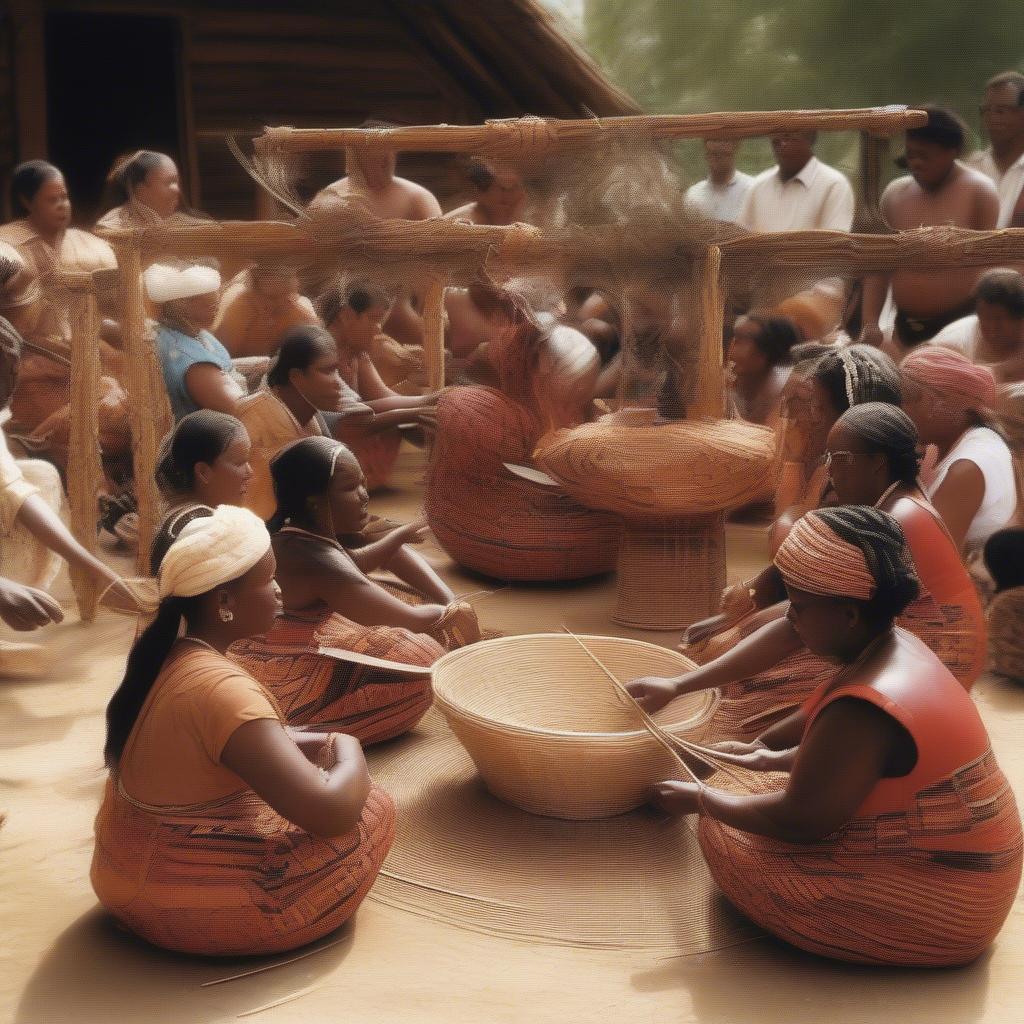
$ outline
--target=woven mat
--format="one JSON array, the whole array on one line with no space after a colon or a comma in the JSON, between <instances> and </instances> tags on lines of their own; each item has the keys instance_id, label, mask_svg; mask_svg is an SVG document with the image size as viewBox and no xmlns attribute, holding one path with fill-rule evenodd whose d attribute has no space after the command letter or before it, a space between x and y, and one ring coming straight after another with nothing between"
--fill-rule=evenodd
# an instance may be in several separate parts
<instances>
[{"instance_id":1,"label":"woven mat","mask_svg":"<svg viewBox=\"0 0 1024 1024\"><path fill-rule=\"evenodd\" d=\"M761 934L725 904L711 879L692 828L694 819L666 822L643 810L598 821L576 822L530 815L489 795L470 759L435 708L412 734L366 752L373 778L395 798L399 810L397 838L369 899L461 927L519 939L598 948L654 950L678 954L694 954L733 945Z\"/></svg>"}]
</instances>

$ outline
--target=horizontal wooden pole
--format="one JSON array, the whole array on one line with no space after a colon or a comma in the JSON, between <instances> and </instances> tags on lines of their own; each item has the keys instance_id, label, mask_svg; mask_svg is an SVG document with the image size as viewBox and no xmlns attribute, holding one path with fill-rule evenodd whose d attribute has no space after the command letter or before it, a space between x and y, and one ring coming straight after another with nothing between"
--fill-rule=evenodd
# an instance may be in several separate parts
<instances>
[{"instance_id":1,"label":"horizontal wooden pole","mask_svg":"<svg viewBox=\"0 0 1024 1024\"><path fill-rule=\"evenodd\" d=\"M254 143L259 150L301 152L351 147L395 151L421 151L487 154L493 152L512 154L516 152L602 142L696 138L707 139L738 139L798 131L864 131L885 137L926 124L927 113L902 106L840 110L815 110L646 115L583 119L523 118L491 120L479 125L456 125L406 126L380 129L267 127Z\"/></svg>"},{"instance_id":2,"label":"horizontal wooden pole","mask_svg":"<svg viewBox=\"0 0 1024 1024\"><path fill-rule=\"evenodd\" d=\"M270 221L231 221L109 232L104 236L117 245L136 245L145 258L163 255L189 260L207 257L279 258L300 266L325 261L356 263L369 274L376 267L384 274L401 264L403 275L420 266L424 274L437 273L459 276L487 267L516 275L572 272L576 275L612 271L630 278L672 268L701 254L710 243L720 247L723 270L764 269L822 271L822 276L863 273L904 268L940 270L1024 262L1024 229L978 231L949 227L931 227L884 235L835 232L755 233L697 240L667 229L663 235L648 233L635 237L616 226L586 229L555 240L529 225L485 226L440 220L418 222L356 218L348 228L343 217L333 232L330 217L294 224Z\"/></svg>"}]
</instances>

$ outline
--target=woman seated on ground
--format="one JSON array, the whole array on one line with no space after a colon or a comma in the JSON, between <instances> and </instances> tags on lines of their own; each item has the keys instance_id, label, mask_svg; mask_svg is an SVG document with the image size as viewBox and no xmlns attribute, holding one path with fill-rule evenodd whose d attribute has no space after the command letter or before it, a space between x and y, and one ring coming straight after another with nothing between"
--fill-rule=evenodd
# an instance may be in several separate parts
<instances>
[{"instance_id":1,"label":"woman seated on ground","mask_svg":"<svg viewBox=\"0 0 1024 1024\"><path fill-rule=\"evenodd\" d=\"M269 466L272 459L286 445L307 436L332 436L353 447L370 446L377 435L394 431L398 424L409 423L432 427L435 420L430 409L385 411L375 414L341 378L338 351L333 337L322 326L302 325L287 332L267 375L267 385L240 401L237 414L246 426L253 444L252 458L254 474L245 504L266 521L275 513L276 503Z\"/></svg>"},{"instance_id":2,"label":"woman seated on ground","mask_svg":"<svg viewBox=\"0 0 1024 1024\"><path fill-rule=\"evenodd\" d=\"M509 580L574 580L610 571L615 564L621 528L613 517L579 506L560 490L522 477L509 470L507 465L529 463L538 441L546 431L577 425L591 418L593 388L600 364L593 345L575 329L559 325L542 327L516 311L517 325L491 345L491 359L501 389L479 386L451 388L443 394L438 405L438 431L428 475L425 505L428 521L441 546L460 564L486 575Z\"/></svg>"},{"instance_id":3,"label":"woman seated on ground","mask_svg":"<svg viewBox=\"0 0 1024 1024\"><path fill-rule=\"evenodd\" d=\"M700 842L713 877L728 899L765 930L805 950L842 960L872 964L947 966L971 962L991 944L1013 905L1021 875L1021 825L1012 791L996 761L978 710L964 689L920 640L894 626L894 619L917 594L917 583L898 522L884 512L857 505L811 512L797 524L775 557L790 599L789 619L810 651L842 667L798 711L750 744L728 744L733 760L756 772L789 772L786 777L753 778L749 794L670 780L655 787L653 802L667 814L700 814ZM648 712L666 705L672 695L639 682L628 686Z\"/></svg>"},{"instance_id":4,"label":"woman seated on ground","mask_svg":"<svg viewBox=\"0 0 1024 1024\"><path fill-rule=\"evenodd\" d=\"M230 354L209 330L217 314L221 281L219 272L212 267L196 265L179 268L161 264L153 264L143 274L147 295L158 307L156 343L172 413L175 421L202 407L233 414L244 392L232 375L233 367Z\"/></svg>"},{"instance_id":5,"label":"woman seated on ground","mask_svg":"<svg viewBox=\"0 0 1024 1024\"><path fill-rule=\"evenodd\" d=\"M479 158L472 158L468 168L468 177L476 192L475 200L445 214L443 219L464 221L472 224L489 225L508 225L519 221L526 203L526 192L520 174L511 168L501 166Z\"/></svg>"},{"instance_id":6,"label":"woman seated on ground","mask_svg":"<svg viewBox=\"0 0 1024 1024\"><path fill-rule=\"evenodd\" d=\"M783 390L782 413L787 422L783 440L783 466L776 493L775 507L783 531L795 516L821 504L828 482L828 471L823 461L828 434L838 418L851 406L871 401L878 401L899 405L902 399L900 371L890 357L871 346L828 347L811 344L794 348L793 354L797 362ZM772 540L774 548L781 538L776 530Z\"/></svg>"},{"instance_id":7,"label":"woman seated on ground","mask_svg":"<svg viewBox=\"0 0 1024 1024\"><path fill-rule=\"evenodd\" d=\"M733 376L729 396L738 415L749 422L774 426L778 418L782 391L792 371L789 351L800 339L791 321L786 318L755 312L737 319L726 352L726 359Z\"/></svg>"},{"instance_id":8,"label":"woman seated on ground","mask_svg":"<svg viewBox=\"0 0 1024 1024\"><path fill-rule=\"evenodd\" d=\"M391 298L386 292L365 282L345 283L338 282L321 294L316 303L318 314L337 344L338 364L342 379L375 414L397 412L409 414L408 423L434 412L438 395L434 393L416 396L401 395L385 384L371 355L374 339L379 336L391 305ZM387 484L402 440L402 432L396 427L362 440L352 440L352 448L364 470L371 492Z\"/></svg>"},{"instance_id":9,"label":"woman seated on ground","mask_svg":"<svg viewBox=\"0 0 1024 1024\"><path fill-rule=\"evenodd\" d=\"M160 569L160 613L133 646L122 682L108 706L105 758L111 774L97 819L91 882L102 904L125 926L156 946L194 954L228 956L270 954L304 945L334 930L351 917L374 881L394 836L394 807L389 797L371 783L360 746L360 722L353 722L347 734L289 728L271 694L225 655L232 643L271 628L281 608L270 538L263 524L247 510L225 505L186 526L168 550Z\"/></svg>"},{"instance_id":10,"label":"woman seated on ground","mask_svg":"<svg viewBox=\"0 0 1024 1024\"><path fill-rule=\"evenodd\" d=\"M871 403L850 408L834 426L828 438L827 455L834 495L841 504L872 504L893 516L904 531L920 582L920 593L899 616L899 625L923 640L967 690L985 669L986 625L977 592L940 517L922 493L917 477L920 461L917 431L908 416L894 405ZM715 648L725 652L712 659L704 658L702 667L674 681L682 693L721 686L723 695L708 732L716 738L749 738L799 705L835 668L806 648L788 618L782 576L774 565L762 573L747 607L766 605L772 594L779 601L755 616L748 613L725 644L724 634ZM742 612L739 595L729 599Z\"/></svg>"},{"instance_id":11,"label":"woman seated on ground","mask_svg":"<svg viewBox=\"0 0 1024 1024\"><path fill-rule=\"evenodd\" d=\"M235 416L204 409L184 416L162 442L157 461L157 482L166 505L163 523L155 538L151 559L151 572L155 576L168 546L176 539L181 529L195 517L207 514L222 505L244 506L253 474L250 461L252 446L245 427Z\"/></svg>"},{"instance_id":12,"label":"woman seated on ground","mask_svg":"<svg viewBox=\"0 0 1024 1024\"><path fill-rule=\"evenodd\" d=\"M974 290L975 313L949 324L932 339L930 344L958 351L975 363L987 365L998 383L1011 383L1024 379L1024 279L1018 271L1008 268L998 268L988 271L979 278Z\"/></svg>"},{"instance_id":13,"label":"woman seated on ground","mask_svg":"<svg viewBox=\"0 0 1024 1024\"><path fill-rule=\"evenodd\" d=\"M50 291L60 273L114 270L118 266L110 245L88 232L71 227L72 208L62 173L51 164L35 159L17 166L12 174L10 191L11 209L19 219L0 227L0 240L14 246L24 261L22 300L14 320L32 349L24 355L19 388L12 406L12 430L22 434L35 434L38 441L52 443L52 455L60 461L66 457L67 433L57 422L63 412L66 422L70 391L70 361L73 336L68 305L53 301ZM126 453L131 445L127 419L127 399L118 382L124 375L124 355L104 340L97 338L103 373L104 400L100 410L101 439L106 456ZM113 292L103 291L98 297L101 312L112 309Z\"/></svg>"},{"instance_id":14,"label":"woman seated on ground","mask_svg":"<svg viewBox=\"0 0 1024 1024\"><path fill-rule=\"evenodd\" d=\"M901 364L905 391L905 407L917 426L923 443L936 446L938 460L925 490L958 545L968 557L980 551L988 537L1011 520L1018 504L1012 454L1004 439L990 425L997 398L995 381L989 368L972 364L964 355L941 347L923 346L913 351Z\"/></svg>"},{"instance_id":15,"label":"woman seated on ground","mask_svg":"<svg viewBox=\"0 0 1024 1024\"><path fill-rule=\"evenodd\" d=\"M825 502L829 484L829 468L825 460L829 431L849 407L873 401L896 405L901 403L900 372L890 358L871 346L857 345L841 348L802 344L793 351L797 362L783 392L783 414L787 423L783 438L783 466L776 492L776 521L769 535L772 554L794 521L801 515ZM722 613L691 625L686 634L687 643L695 645L708 641L707 646L687 653L701 661L708 660L735 645L740 635L737 628L750 632L764 621L754 614L780 600L780 587L771 565L763 571L768 580L762 588L760 575L747 582L727 589L722 598Z\"/></svg>"},{"instance_id":16,"label":"woman seated on ground","mask_svg":"<svg viewBox=\"0 0 1024 1024\"><path fill-rule=\"evenodd\" d=\"M234 358L272 356L276 353L282 338L289 329L303 324L318 324L318 319L311 301L299 293L299 282L295 269L266 261L244 271L228 284L222 296L218 313L212 328L213 333Z\"/></svg>"},{"instance_id":17,"label":"woman seated on ground","mask_svg":"<svg viewBox=\"0 0 1024 1024\"><path fill-rule=\"evenodd\" d=\"M470 605L459 602L423 559L406 545L420 541L424 529L420 522L396 529L376 542L349 550L345 541L366 527L367 493L359 465L346 446L328 437L309 437L289 445L271 463L279 508L271 524L285 611L270 631L234 646L232 655L273 693L289 722L330 724L345 729L352 720L362 723L364 742L376 742L405 732L419 721L432 701L428 667L445 651L479 639L479 628ZM369 667L320 652L326 646L425 668L420 676ZM408 589L371 579L368 572L386 567L408 585Z\"/></svg>"}]
</instances>

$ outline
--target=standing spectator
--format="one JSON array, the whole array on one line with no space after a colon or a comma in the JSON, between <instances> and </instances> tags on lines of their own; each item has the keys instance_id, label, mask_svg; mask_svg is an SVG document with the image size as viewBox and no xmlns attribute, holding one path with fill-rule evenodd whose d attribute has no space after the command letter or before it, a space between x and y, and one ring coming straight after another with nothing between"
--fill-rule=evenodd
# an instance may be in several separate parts
<instances>
[{"instance_id":1,"label":"standing spectator","mask_svg":"<svg viewBox=\"0 0 1024 1024\"><path fill-rule=\"evenodd\" d=\"M999 202L994 185L987 177L958 161L965 145L966 127L953 112L935 106L923 106L930 116L927 125L906 131L905 165L911 173L890 183L882 196L881 209L886 222L896 230L909 230L926 226L945 225L989 231L997 224ZM890 286L896 313L892 343L896 359L914 347L935 337L943 328L974 311L973 291L982 270L967 267L938 271L930 269L899 269L887 274L868 275L865 279L862 307L862 342L879 345L883 340L878 320Z\"/></svg>"},{"instance_id":2,"label":"standing spectator","mask_svg":"<svg viewBox=\"0 0 1024 1024\"><path fill-rule=\"evenodd\" d=\"M852 188L842 173L818 160L813 151L817 132L792 132L774 135L770 141L778 165L755 177L740 209L736 222L754 231L771 232L814 230L850 231L852 225L855 202Z\"/></svg>"},{"instance_id":3,"label":"standing spectator","mask_svg":"<svg viewBox=\"0 0 1024 1024\"><path fill-rule=\"evenodd\" d=\"M726 222L736 222L741 207L753 182L753 177L736 169L736 158L739 146L739 140L726 140L706 139L704 143L704 155L709 177L691 186L687 191L685 197L686 204L696 212L710 219Z\"/></svg>"},{"instance_id":4,"label":"standing spectator","mask_svg":"<svg viewBox=\"0 0 1024 1024\"><path fill-rule=\"evenodd\" d=\"M1024 226L1024 209L1015 219L1014 214L1024 186L1024 75L1015 71L1007 71L995 76L987 83L980 112L983 126L990 142L990 147L972 154L965 162L970 166L990 177L997 187L999 198L999 212L997 227Z\"/></svg>"}]
</instances>

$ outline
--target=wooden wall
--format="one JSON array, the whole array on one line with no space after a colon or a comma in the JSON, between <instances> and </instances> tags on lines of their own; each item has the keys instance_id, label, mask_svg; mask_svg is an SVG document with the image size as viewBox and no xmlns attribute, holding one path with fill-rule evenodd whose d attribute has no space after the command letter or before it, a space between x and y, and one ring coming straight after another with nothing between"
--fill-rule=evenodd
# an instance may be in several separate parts
<instances>
[{"instance_id":1,"label":"wooden wall","mask_svg":"<svg viewBox=\"0 0 1024 1024\"><path fill-rule=\"evenodd\" d=\"M0 16L0 169L11 168L16 161L17 147L15 133L13 40L13 25L9 18ZM0 181L5 180L6 175L0 175Z\"/></svg>"},{"instance_id":2,"label":"wooden wall","mask_svg":"<svg viewBox=\"0 0 1024 1024\"><path fill-rule=\"evenodd\" d=\"M364 0L350 0L343 5L344 14L198 9L187 18L186 48L203 208L221 217L250 215L253 191L223 142L222 132L251 137L265 125L321 126L358 124L369 116L408 123L465 122L480 118L472 100L439 80L443 74L417 46L383 4ZM402 171L449 196L460 184L449 171L451 160L421 159L405 162ZM307 193L343 173L340 154L326 154L306 161L309 169L302 182Z\"/></svg>"},{"instance_id":3,"label":"wooden wall","mask_svg":"<svg viewBox=\"0 0 1024 1024\"><path fill-rule=\"evenodd\" d=\"M182 44L182 130L190 148L186 178L192 180L193 204L220 218L246 218L263 213L257 189L226 148L224 136L233 133L246 150L246 141L268 124L304 126L355 125L370 117L405 123L475 123L486 117L576 112L572 97L521 71L525 54L518 54L514 84L503 77L504 62L491 52L495 46L517 47L516 39L493 37L503 27L506 38L528 18L529 0L462 0L458 2L508 5L508 11L481 37L479 26L468 26L464 9L429 0L156 0L17 0L21 11L73 10L111 13L167 15L180 20ZM398 171L432 188L447 209L462 198L468 185L455 157L401 156ZM11 97L10 21L0 9L0 172L17 157ZM301 190L308 195L343 172L340 153L307 158ZM526 47L540 60L541 41L530 38ZM559 51L558 65L575 63ZM572 69L560 68L563 82Z\"/></svg>"}]
</instances>

